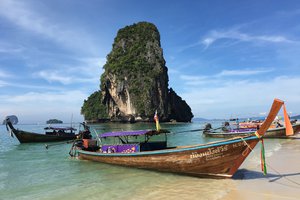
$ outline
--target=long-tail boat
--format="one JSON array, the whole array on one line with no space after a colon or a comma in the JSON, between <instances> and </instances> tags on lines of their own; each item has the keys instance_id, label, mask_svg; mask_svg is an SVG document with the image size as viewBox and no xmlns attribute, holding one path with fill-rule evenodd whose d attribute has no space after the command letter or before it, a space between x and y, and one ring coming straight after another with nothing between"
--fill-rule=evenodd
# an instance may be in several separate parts
<instances>
[{"instance_id":1,"label":"long-tail boat","mask_svg":"<svg viewBox=\"0 0 300 200\"><path fill-rule=\"evenodd\" d=\"M203 131L203 135L207 137L220 138L230 138L240 136L245 136L254 135L254 134L257 129L253 129L255 128L251 129L234 129L226 131L219 131L219 132L207 130ZM267 138L291 138L298 138L298 137L294 135L300 132L300 123L299 123L292 125L292 126L294 134L292 135L286 135L286 128L284 127L271 128L267 130L265 135L262 137Z\"/></svg>"},{"instance_id":2,"label":"long-tail boat","mask_svg":"<svg viewBox=\"0 0 300 200\"><path fill-rule=\"evenodd\" d=\"M167 147L166 141L155 142L149 140L159 134L167 134L159 130L148 130L104 133L100 135L97 141L101 141L100 145L96 144L96 140L90 140L84 139L80 142L74 143L70 151L70 156L76 156L80 159L125 166L166 172L177 173L201 177L228 178L232 177L249 154L260 140L274 119L284 102L275 98L268 116L255 135L234 138L211 143L188 146ZM119 138L121 142L113 145L105 144L104 140L113 137ZM131 140L139 136L145 137L143 142L139 142Z\"/></svg>"},{"instance_id":3,"label":"long-tail boat","mask_svg":"<svg viewBox=\"0 0 300 200\"><path fill-rule=\"evenodd\" d=\"M274 128L270 128L268 129L263 137L266 138L300 138L294 135L300 132L300 123L296 123L292 125L288 116L285 106L283 107L284 119L284 126L282 126L279 122L275 123L281 126ZM254 135L254 133L259 129L259 125L258 128L241 128L233 129L227 128L226 123L225 125L222 129L221 131L214 131L211 126L210 124L207 124L204 129L203 134L204 136L218 138L230 138L238 136L245 136Z\"/></svg>"},{"instance_id":4,"label":"long-tail boat","mask_svg":"<svg viewBox=\"0 0 300 200\"><path fill-rule=\"evenodd\" d=\"M26 131L21 130L14 128L14 127L9 118L5 118L6 123L6 127L12 137L14 137L14 136L18 139L20 143L27 143L48 142L54 142L72 140L76 139L76 138L78 134L75 134L76 129L75 129L71 127L46 127L45 130L46 130L45 134L37 133Z\"/></svg>"}]
</instances>

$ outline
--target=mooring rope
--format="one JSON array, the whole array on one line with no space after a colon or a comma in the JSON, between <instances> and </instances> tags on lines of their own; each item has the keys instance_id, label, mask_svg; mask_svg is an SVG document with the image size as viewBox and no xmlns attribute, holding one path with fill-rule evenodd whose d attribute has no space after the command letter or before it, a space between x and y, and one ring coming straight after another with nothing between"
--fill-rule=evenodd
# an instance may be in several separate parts
<instances>
[{"instance_id":1,"label":"mooring rope","mask_svg":"<svg viewBox=\"0 0 300 200\"><path fill-rule=\"evenodd\" d=\"M266 165L270 168L278 175L282 178L283 178L292 183L297 185L298 186L299 186L299 187L292 186L291 185L287 185L287 186L296 188L300 188L300 186L300 183L296 182L297 181L292 180L284 175L282 174L269 164L266 163ZM242 137L238 137L236 138L240 138L247 146L251 151L255 152L256 151L252 148L251 147ZM271 181L269 177L266 178L270 180L268 181Z\"/></svg>"},{"instance_id":2,"label":"mooring rope","mask_svg":"<svg viewBox=\"0 0 300 200\"><path fill-rule=\"evenodd\" d=\"M200 129L188 130L176 132L171 132L168 134L174 134L183 133L190 132L203 131L207 129L204 128L202 129ZM213 130L211 131L217 130L223 127L217 127L219 128L209 129L209 131Z\"/></svg>"}]
</instances>

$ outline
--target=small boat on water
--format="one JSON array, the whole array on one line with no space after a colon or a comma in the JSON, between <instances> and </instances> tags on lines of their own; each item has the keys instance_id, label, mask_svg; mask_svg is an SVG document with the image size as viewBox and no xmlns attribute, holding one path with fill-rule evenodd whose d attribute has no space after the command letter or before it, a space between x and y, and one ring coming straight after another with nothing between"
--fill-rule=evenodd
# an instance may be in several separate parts
<instances>
[{"instance_id":1,"label":"small boat on water","mask_svg":"<svg viewBox=\"0 0 300 200\"><path fill-rule=\"evenodd\" d=\"M45 128L45 134L37 133L15 129L9 118L6 118L6 127L12 137L14 136L18 139L20 143L27 143L48 142L54 142L72 140L76 139L78 134L75 134L76 130L75 128L69 127L56 127L50 126Z\"/></svg>"},{"instance_id":2,"label":"small boat on water","mask_svg":"<svg viewBox=\"0 0 300 200\"><path fill-rule=\"evenodd\" d=\"M246 121L240 122L238 118L236 119L230 119L230 121L235 121L231 124L239 128L240 129L249 129L256 128L262 124L263 122L264 121L256 120ZM272 129L273 124L271 124L270 126Z\"/></svg>"},{"instance_id":3,"label":"small boat on water","mask_svg":"<svg viewBox=\"0 0 300 200\"><path fill-rule=\"evenodd\" d=\"M104 133L98 136L98 141L101 144L97 144L97 140L87 139L74 143L70 151L70 155L78 157L80 159L100 162L110 164L167 172L183 174L200 177L229 178L233 176L240 166L263 136L283 104L283 101L275 99L271 108L269 115L255 135L242 137L238 137L211 143L188 146L181 146L167 147L167 137L166 132L159 129L155 130L146 130L132 131ZM109 144L105 141L113 141L117 138L121 141L117 144ZM151 140L154 136L162 136L160 141Z\"/></svg>"},{"instance_id":4,"label":"small boat on water","mask_svg":"<svg viewBox=\"0 0 300 200\"><path fill-rule=\"evenodd\" d=\"M287 112L284 105L283 109L284 115L284 122L285 126L283 126L277 121L273 122L272 124L273 126L268 129L263 137L266 138L299 138L294 135L295 134L300 132L300 123L295 123L292 125L287 114ZM212 128L210 124L207 124L203 132L203 135L208 137L221 138L228 138L240 136L244 136L255 135L255 132L260 129L260 125L256 124L257 128L241 128L231 129L228 122L225 122L224 126L221 131L215 131ZM274 124L276 124L280 126L278 127L274 127Z\"/></svg>"},{"instance_id":5,"label":"small boat on water","mask_svg":"<svg viewBox=\"0 0 300 200\"><path fill-rule=\"evenodd\" d=\"M230 138L240 136L244 136L255 135L254 133L258 130L253 128L251 129L234 129L226 131L221 131L217 132L208 130L203 131L203 135L207 137L220 138ZM276 128L271 128L267 130L265 135L262 137L267 138L295 138L295 135L286 135L286 128L284 127L278 127ZM294 134L296 134L300 132L300 123L292 125L292 126Z\"/></svg>"}]
</instances>

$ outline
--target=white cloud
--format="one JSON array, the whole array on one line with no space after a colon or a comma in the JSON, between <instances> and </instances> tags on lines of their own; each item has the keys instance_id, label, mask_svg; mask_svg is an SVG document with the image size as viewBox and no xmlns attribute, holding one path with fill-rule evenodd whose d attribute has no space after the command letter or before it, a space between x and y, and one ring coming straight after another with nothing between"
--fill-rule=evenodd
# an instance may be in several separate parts
<instances>
[{"instance_id":1,"label":"white cloud","mask_svg":"<svg viewBox=\"0 0 300 200\"><path fill-rule=\"evenodd\" d=\"M52 82L59 82L65 85L67 85L75 83L91 83L98 84L99 82L100 76L103 70L102 67L105 63L105 59L103 58L82 58L75 61L79 63L79 65L75 66L57 65L59 66L52 67L56 69L52 69L39 71L33 74L34 77L38 77L46 80L51 83Z\"/></svg>"},{"instance_id":2,"label":"white cloud","mask_svg":"<svg viewBox=\"0 0 300 200\"><path fill-rule=\"evenodd\" d=\"M74 119L81 121L82 117L80 114L80 109L83 103L84 99L89 95L79 90L70 90L72 91L52 92L30 92L22 94L16 95L0 95L0 107L2 118L6 116L11 114L15 114L18 116L22 116L21 123L36 122L44 122L52 116L60 118L64 121L69 120L72 114L74 114Z\"/></svg>"},{"instance_id":3,"label":"white cloud","mask_svg":"<svg viewBox=\"0 0 300 200\"><path fill-rule=\"evenodd\" d=\"M202 76L198 76L186 75L182 75L181 74L180 79L187 81L200 81L205 80L209 77Z\"/></svg>"},{"instance_id":4,"label":"white cloud","mask_svg":"<svg viewBox=\"0 0 300 200\"><path fill-rule=\"evenodd\" d=\"M3 47L1 43L0 49L0 53L18 53L23 51L23 48L21 47Z\"/></svg>"},{"instance_id":5,"label":"white cloud","mask_svg":"<svg viewBox=\"0 0 300 200\"><path fill-rule=\"evenodd\" d=\"M44 104L46 105L50 102L54 104L57 103L62 103L75 104L86 98L87 95L81 91L75 90L71 90L73 91L65 91L57 93L51 92L47 92L43 93L39 92L29 92L24 94L18 95L14 95L8 98L4 98L2 99L8 102L19 103L25 104L30 103L34 103L35 105L38 101L40 104ZM6 97L8 96L3 96Z\"/></svg>"},{"instance_id":6,"label":"white cloud","mask_svg":"<svg viewBox=\"0 0 300 200\"><path fill-rule=\"evenodd\" d=\"M286 105L289 112L300 113L299 103L300 95L300 90L295 90L295 86L300 85L300 77L291 77L283 76L281 77L277 77L271 80L262 80L258 81L248 80L242 81L222 80L223 84L216 87L203 87L195 86L197 87L189 86L188 88L188 92L180 94L182 98L186 100L189 105L190 105L195 116L211 118L229 118L231 114L237 115L239 117L257 116L261 113L267 113L274 98L278 98L287 101Z\"/></svg>"},{"instance_id":7,"label":"white cloud","mask_svg":"<svg viewBox=\"0 0 300 200\"><path fill-rule=\"evenodd\" d=\"M203 43L206 47L210 46L213 42L215 42L216 39L215 38L211 38L207 37L209 38L204 38L202 41L202 45Z\"/></svg>"},{"instance_id":8,"label":"white cloud","mask_svg":"<svg viewBox=\"0 0 300 200\"><path fill-rule=\"evenodd\" d=\"M170 75L174 74L178 74L180 72L177 70L172 68L168 68L168 74Z\"/></svg>"},{"instance_id":9,"label":"white cloud","mask_svg":"<svg viewBox=\"0 0 300 200\"><path fill-rule=\"evenodd\" d=\"M49 70L45 70L37 73L36 75L48 81L49 82L56 82L56 81L66 85L71 83L75 81L72 77L68 76L65 74L61 72Z\"/></svg>"},{"instance_id":10,"label":"white cloud","mask_svg":"<svg viewBox=\"0 0 300 200\"><path fill-rule=\"evenodd\" d=\"M66 74L64 70L52 71L54 70L46 70L42 71L38 71L40 72L33 74L36 76L46 80L51 83L52 82L59 82L65 85L67 85L77 83L84 83L88 82L90 83L94 83L97 81L99 81L99 73L97 79L93 78L85 77L87 78L81 78L81 75L79 74L75 75L71 75L67 73Z\"/></svg>"},{"instance_id":11,"label":"white cloud","mask_svg":"<svg viewBox=\"0 0 300 200\"><path fill-rule=\"evenodd\" d=\"M279 43L298 43L297 41L293 41L283 36L279 35L253 35L245 33L239 32L238 30L232 29L233 30L223 31L218 31L214 30L209 32L206 37L204 37L201 41L202 44L207 48L217 41L218 40L225 39L229 39L238 41L249 42L260 42Z\"/></svg>"},{"instance_id":12,"label":"white cloud","mask_svg":"<svg viewBox=\"0 0 300 200\"><path fill-rule=\"evenodd\" d=\"M57 87L46 85L37 85L25 84L21 82L8 82L0 81L0 88L2 84L2 87L11 87L27 89L36 90L36 89L39 90L50 90L61 91L64 89L61 87Z\"/></svg>"},{"instance_id":13,"label":"white cloud","mask_svg":"<svg viewBox=\"0 0 300 200\"><path fill-rule=\"evenodd\" d=\"M244 70L224 70L218 74L217 73L216 77L227 76L242 76L255 75L263 73L267 73L273 71L273 69L259 69L255 70L248 69Z\"/></svg>"},{"instance_id":14,"label":"white cloud","mask_svg":"<svg viewBox=\"0 0 300 200\"><path fill-rule=\"evenodd\" d=\"M14 76L12 74L0 69L0 78L9 78Z\"/></svg>"},{"instance_id":15,"label":"white cloud","mask_svg":"<svg viewBox=\"0 0 300 200\"><path fill-rule=\"evenodd\" d=\"M103 72L103 67L106 61L106 58L91 57L89 58L82 58L77 60L82 63L81 64L80 66L71 67L71 70L78 73L78 72L81 74L85 74L92 77L97 78L99 81L99 77Z\"/></svg>"},{"instance_id":16,"label":"white cloud","mask_svg":"<svg viewBox=\"0 0 300 200\"><path fill-rule=\"evenodd\" d=\"M38 34L55 42L70 49L76 49L76 51L82 51L84 48L84 52L89 52L90 54L97 55L99 51L98 47L95 46L94 39L86 32L82 28L76 27L71 27L67 24L60 22L55 21L47 17L46 13L40 13L36 10L33 10L34 6L30 5L29 1L0 0L0 16L4 17L12 23L25 30Z\"/></svg>"},{"instance_id":17,"label":"white cloud","mask_svg":"<svg viewBox=\"0 0 300 200\"><path fill-rule=\"evenodd\" d=\"M1 80L0 81L0 87L8 86L7 85L7 83ZM0 75L0 77L1 77L1 76Z\"/></svg>"},{"instance_id":18,"label":"white cloud","mask_svg":"<svg viewBox=\"0 0 300 200\"><path fill-rule=\"evenodd\" d=\"M244 70L224 70L219 73L213 75L207 76L201 76L185 75L183 74L179 76L180 79L184 81L186 85L192 86L209 85L222 85L226 84L226 81L221 78L226 77L236 77L243 76L256 75L265 73L273 71L273 69L246 69ZM246 80L244 80L240 82L244 82Z\"/></svg>"}]
</instances>

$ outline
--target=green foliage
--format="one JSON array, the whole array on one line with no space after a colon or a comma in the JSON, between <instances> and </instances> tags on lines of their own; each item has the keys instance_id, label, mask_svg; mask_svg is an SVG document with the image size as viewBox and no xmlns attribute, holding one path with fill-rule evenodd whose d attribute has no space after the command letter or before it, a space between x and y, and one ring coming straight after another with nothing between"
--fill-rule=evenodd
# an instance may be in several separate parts
<instances>
[{"instance_id":1,"label":"green foliage","mask_svg":"<svg viewBox=\"0 0 300 200\"><path fill-rule=\"evenodd\" d=\"M107 63L104 65L105 73L112 73L121 76L128 73L140 73L149 72L151 76L157 76L158 74L153 71L153 63L149 63L147 59L147 54L155 54L152 48L146 47L156 42L160 46L159 42L160 38L159 33L157 29L153 24L145 22L139 23L131 26L127 26L124 28L119 30L118 34L114 42L113 49L107 57Z\"/></svg>"},{"instance_id":2,"label":"green foliage","mask_svg":"<svg viewBox=\"0 0 300 200\"><path fill-rule=\"evenodd\" d=\"M162 55L162 51L160 47L160 36L156 26L151 23L143 22L135 24L119 30L114 42L112 51L107 57L107 61L104 67L105 71L101 77L101 90L104 90L104 85L109 74L115 74L117 81L124 81L126 76L130 96L135 105L138 113L146 113L153 112L151 108L149 111L149 99L151 99L150 93L156 86L156 82L163 72L163 69L165 62Z\"/></svg>"},{"instance_id":3,"label":"green foliage","mask_svg":"<svg viewBox=\"0 0 300 200\"><path fill-rule=\"evenodd\" d=\"M50 119L46 121L46 124L58 124L63 123L63 121L56 119Z\"/></svg>"},{"instance_id":4,"label":"green foliage","mask_svg":"<svg viewBox=\"0 0 300 200\"><path fill-rule=\"evenodd\" d=\"M102 103L102 96L101 91L97 91L90 95L87 100L84 100L84 103L81 109L81 114L83 114L85 119L86 120L105 119L109 118L108 117L107 109L105 105L103 104Z\"/></svg>"}]
</instances>

